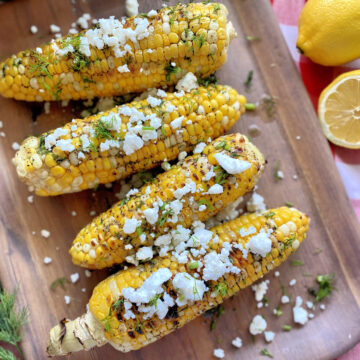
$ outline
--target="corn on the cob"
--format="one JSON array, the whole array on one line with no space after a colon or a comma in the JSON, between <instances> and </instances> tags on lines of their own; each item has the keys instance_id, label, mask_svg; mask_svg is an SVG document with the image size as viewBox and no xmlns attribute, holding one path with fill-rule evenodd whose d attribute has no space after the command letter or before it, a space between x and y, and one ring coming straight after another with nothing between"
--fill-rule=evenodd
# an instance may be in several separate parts
<instances>
[{"instance_id":1,"label":"corn on the cob","mask_svg":"<svg viewBox=\"0 0 360 360\"><path fill-rule=\"evenodd\" d=\"M231 128L244 111L246 99L230 87L217 85L195 89L181 98L175 93L158 92L162 97L149 96L145 99L116 107L107 112L86 118L74 120L64 126L37 137L29 137L22 144L13 161L16 167L19 177L39 195L45 196L76 192L124 178L136 172L153 168L165 160L175 160L181 151L189 151L198 143L222 135Z\"/></svg>"},{"instance_id":2,"label":"corn on the cob","mask_svg":"<svg viewBox=\"0 0 360 360\"><path fill-rule=\"evenodd\" d=\"M167 234L171 229L190 226L196 220L204 221L218 213L236 198L243 195L254 187L264 167L264 158L257 148L244 136L240 134L234 134L221 137L206 146L203 150L203 154L195 154L186 158L182 163L157 176L152 183L144 185L140 190L130 191L131 195L116 204L110 209L96 218L88 225L80 231L74 241L70 251L74 264L93 269L99 269L126 261L134 263L138 260L151 259L155 235ZM235 163L238 168L224 170L221 166L228 167L221 157L228 161ZM142 252L147 251L147 256Z\"/></svg>"},{"instance_id":3,"label":"corn on the cob","mask_svg":"<svg viewBox=\"0 0 360 360\"><path fill-rule=\"evenodd\" d=\"M88 313L72 321L66 320L51 330L48 351L50 356L63 355L83 349L87 350L94 346L100 346L108 342L117 349L124 352L140 348L166 335L190 321L207 310L221 303L241 289L246 287L286 260L290 254L296 251L305 238L309 225L309 218L295 208L283 208L268 210L262 215L248 214L211 229L211 238L204 254L193 257L189 255L186 263L181 264L172 257L157 257L153 261L137 267L131 267L111 276L97 285L90 300ZM193 286L188 293L184 290L183 283L178 284L183 273ZM210 257L220 259L223 264L227 264L228 268L220 272L216 262L209 261ZM162 274L169 274L159 281L159 268ZM141 293L143 300L133 299ZM149 295L153 296L150 301L144 300ZM157 281L149 282L157 276Z\"/></svg>"},{"instance_id":4,"label":"corn on the cob","mask_svg":"<svg viewBox=\"0 0 360 360\"><path fill-rule=\"evenodd\" d=\"M180 4L159 10L155 16L147 16L141 15L120 21L113 18L102 19L91 29L56 40L35 50L23 51L9 58L0 64L0 94L20 100L37 101L80 99L118 95L134 92L142 92L149 88L175 84L182 75L190 71L199 76L206 76L214 72L226 62L228 44L237 35L231 23L227 21L227 10L224 5L212 3L208 4L195 3L193 4Z\"/></svg>"}]
</instances>

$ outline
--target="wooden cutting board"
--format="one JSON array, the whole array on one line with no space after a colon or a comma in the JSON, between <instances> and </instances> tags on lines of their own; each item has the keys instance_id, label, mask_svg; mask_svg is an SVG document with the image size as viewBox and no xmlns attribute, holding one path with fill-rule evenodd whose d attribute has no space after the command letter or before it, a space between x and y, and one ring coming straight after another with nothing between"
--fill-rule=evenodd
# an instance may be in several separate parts
<instances>
[{"instance_id":1,"label":"wooden cutting board","mask_svg":"<svg viewBox=\"0 0 360 360\"><path fill-rule=\"evenodd\" d=\"M261 109L243 116L233 129L248 134L250 125L255 124L260 128L260 135L252 139L266 156L268 162L266 170L259 184L258 192L265 197L268 207L278 207L289 201L310 215L312 220L308 238L293 258L304 260L304 267L292 267L289 261L280 267L280 279L270 274L269 308L257 309L251 289L246 290L225 303L225 313L217 321L215 331L209 332L210 320L200 317L182 329L139 351L121 355L109 346L86 353L75 354L70 359L173 359L210 359L214 348L224 348L227 359L261 359L260 352L265 346L277 359L331 359L343 353L360 340L360 260L360 229L337 171L327 142L322 133L312 106L282 36L268 0L234 0L225 2L239 37L231 44L228 63L218 73L221 83L228 84L244 93L244 82L250 69L255 72L251 92L246 93L249 101L256 102L265 94L276 97L275 115L271 118ZM29 134L38 134L73 119L72 106L64 109L52 103L50 115L41 114L33 121L34 107L24 103L0 98L0 119L4 124L5 138L0 138L1 184L0 203L0 244L1 248L0 275L2 283L8 290L19 283L19 303L29 305L30 322L25 331L22 346L27 359L46 359L45 351L49 329L64 317L74 318L83 312L94 285L106 276L106 272L94 272L90 278L85 277L84 270L73 266L67 252L75 235L91 218L90 211L103 212L115 199L112 190L101 188L95 193L91 191L52 198L35 198L33 205L27 201L27 189L17 178L11 159L14 153L10 145L15 141L20 141ZM20 50L35 46L51 38L48 30L50 24L60 25L65 34L71 23L84 13L89 12L95 17L121 16L125 14L123 1L115 0L48 0L15 0L0 6L0 57L4 58ZM293 300L297 294L307 299L307 288L314 285L314 277L304 277L302 273L321 274L335 272L337 290L325 301L326 311L315 310L315 318L303 327L294 326L290 304L283 306L284 314L279 319L272 314L282 295L280 284L287 284L293 278L298 279L295 287L288 288ZM249 324L253 316L258 313L267 317L268 329L277 332L274 343L266 344L262 336L252 339L248 331ZM68 285L65 291L58 287L54 292L49 289L54 279L80 272L80 282ZM142 1L140 11L144 12L161 5L161 1ZM276 182L273 175L278 160L285 179ZM244 342L241 350L232 347L231 340L239 335ZM48 229L52 234L47 240L40 236L40 229ZM39 33L34 36L28 30L32 24L38 25ZM293 325L293 330L289 332L280 331L284 323ZM261 40L248 42L245 35L259 36ZM46 255L54 259L50 265L44 265L43 259ZM64 302L64 295L70 295L73 301L67 306ZM70 215L74 209L78 216Z\"/></svg>"}]
</instances>

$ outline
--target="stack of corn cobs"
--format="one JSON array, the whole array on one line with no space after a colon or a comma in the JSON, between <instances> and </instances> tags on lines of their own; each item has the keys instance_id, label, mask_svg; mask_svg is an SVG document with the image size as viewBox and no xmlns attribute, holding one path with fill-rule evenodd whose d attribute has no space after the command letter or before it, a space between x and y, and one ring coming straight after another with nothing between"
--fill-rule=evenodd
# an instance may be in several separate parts
<instances>
[{"instance_id":1,"label":"stack of corn cobs","mask_svg":"<svg viewBox=\"0 0 360 360\"><path fill-rule=\"evenodd\" d=\"M222 4L189 3L164 8L147 16L141 15L125 19L102 19L91 29L56 40L35 50L23 51L0 64L0 93L4 96L29 101L85 99L101 96L113 96L155 88L140 99L84 119L78 119L38 137L30 137L25 140L13 160L20 178L40 196L50 196L80 191L121 179L179 157L179 162L139 189L133 189L120 201L81 230L74 241L70 251L74 264L90 269L100 269L118 264L126 265L123 269L97 285L89 302L88 312L74 320L63 320L51 330L48 351L49 356L61 355L109 343L117 349L124 352L140 348L175 330L249 285L280 264L299 247L308 230L309 218L294 208L285 207L268 210L261 214L247 214L207 230L203 222L219 213L228 205L254 188L264 168L264 158L258 149L241 134L224 135L244 112L246 99L229 86L220 85L198 86L195 76L207 77L225 63L229 43L237 35L231 23L227 21L227 10ZM163 91L178 82L176 93ZM196 148L192 156L185 154Z\"/></svg>"}]
</instances>

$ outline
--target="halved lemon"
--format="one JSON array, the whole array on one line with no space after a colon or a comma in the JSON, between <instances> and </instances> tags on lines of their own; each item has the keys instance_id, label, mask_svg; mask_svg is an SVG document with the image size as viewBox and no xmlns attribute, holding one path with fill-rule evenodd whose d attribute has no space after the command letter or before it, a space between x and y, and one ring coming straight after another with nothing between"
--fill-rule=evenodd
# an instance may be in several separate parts
<instances>
[{"instance_id":1,"label":"halved lemon","mask_svg":"<svg viewBox=\"0 0 360 360\"><path fill-rule=\"evenodd\" d=\"M330 85L323 90L320 96L318 106L318 115L324 133L328 140L337 145L348 148L356 149L360 149L360 70L357 70L345 73L336 78Z\"/></svg>"}]
</instances>

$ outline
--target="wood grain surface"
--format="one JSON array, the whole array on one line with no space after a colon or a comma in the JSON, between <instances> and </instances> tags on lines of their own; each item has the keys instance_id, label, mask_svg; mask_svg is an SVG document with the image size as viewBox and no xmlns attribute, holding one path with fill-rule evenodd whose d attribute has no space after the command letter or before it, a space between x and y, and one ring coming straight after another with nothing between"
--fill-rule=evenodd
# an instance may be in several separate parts
<instances>
[{"instance_id":1,"label":"wood grain surface","mask_svg":"<svg viewBox=\"0 0 360 360\"><path fill-rule=\"evenodd\" d=\"M360 230L310 101L286 46L268 0L235 0L223 2L228 6L231 18L239 37L231 43L227 64L218 72L221 83L228 84L244 93L244 82L249 71L254 70L252 91L245 93L250 102L256 102L266 93L276 98L275 115L270 119L263 109L248 113L238 121L233 130L248 134L249 126L255 124L262 130L253 140L267 158L267 168L259 184L258 192L265 197L268 207L278 207L289 201L310 215L312 220L308 238L293 258L304 260L304 267L292 267L288 261L279 268L281 275L277 279L270 273L269 308L257 309L251 289L247 289L225 303L225 313L217 321L215 331L209 332L209 319L200 317L182 329L139 351L121 355L109 346L73 355L70 359L147 359L210 359L214 348L221 347L226 351L226 359L261 359L260 352L265 346L277 359L331 359L343 353L360 340ZM0 138L0 204L0 279L5 288L10 289L19 283L19 303L29 305L30 323L26 326L22 346L27 359L45 360L48 330L64 317L74 318L82 313L96 283L106 276L107 272L93 272L91 278L85 277L84 270L72 265L68 250L75 235L91 218L90 211L102 212L115 201L114 194L118 188L108 189L102 187L95 193L91 191L52 198L35 198L32 205L27 200L28 190L17 178L11 159L14 154L10 144L32 134L38 134L73 118L73 104L66 108L51 103L51 115L41 114L32 122L32 113L42 107L0 98L0 119L4 124L5 138ZM124 16L123 0L14 0L0 6L0 57L4 58L20 50L35 46L50 39L49 24L57 24L66 33L72 22L86 11L95 17ZM314 285L314 277L304 277L302 273L321 274L335 272L336 290L330 298L324 301L326 311L315 310L315 318L303 327L294 326L291 332L280 331L284 324L293 324L291 306L283 305L284 315L278 318L271 314L282 294L280 285L296 278L298 283L289 289L293 301L298 294L307 299L307 288ZM253 316L259 313L266 317L269 329L278 333L273 343L266 345L262 336L252 339L247 329ZM65 291L59 288L51 292L50 283L58 278L75 272L80 272L80 282L67 286ZM141 5L141 13L160 6L161 1L143 1ZM276 182L273 174L276 161L280 161L285 178ZM230 340L240 335L244 345L240 350L233 348ZM48 229L52 234L47 240L40 236L40 229ZM246 35L260 36L261 40L248 43ZM32 24L38 25L39 33L33 36L29 30ZM54 259L50 265L44 265L43 259L46 255ZM72 296L70 305L65 305L64 295ZM78 216L70 215L74 209ZM296 173L298 180L292 178Z\"/></svg>"}]
</instances>

